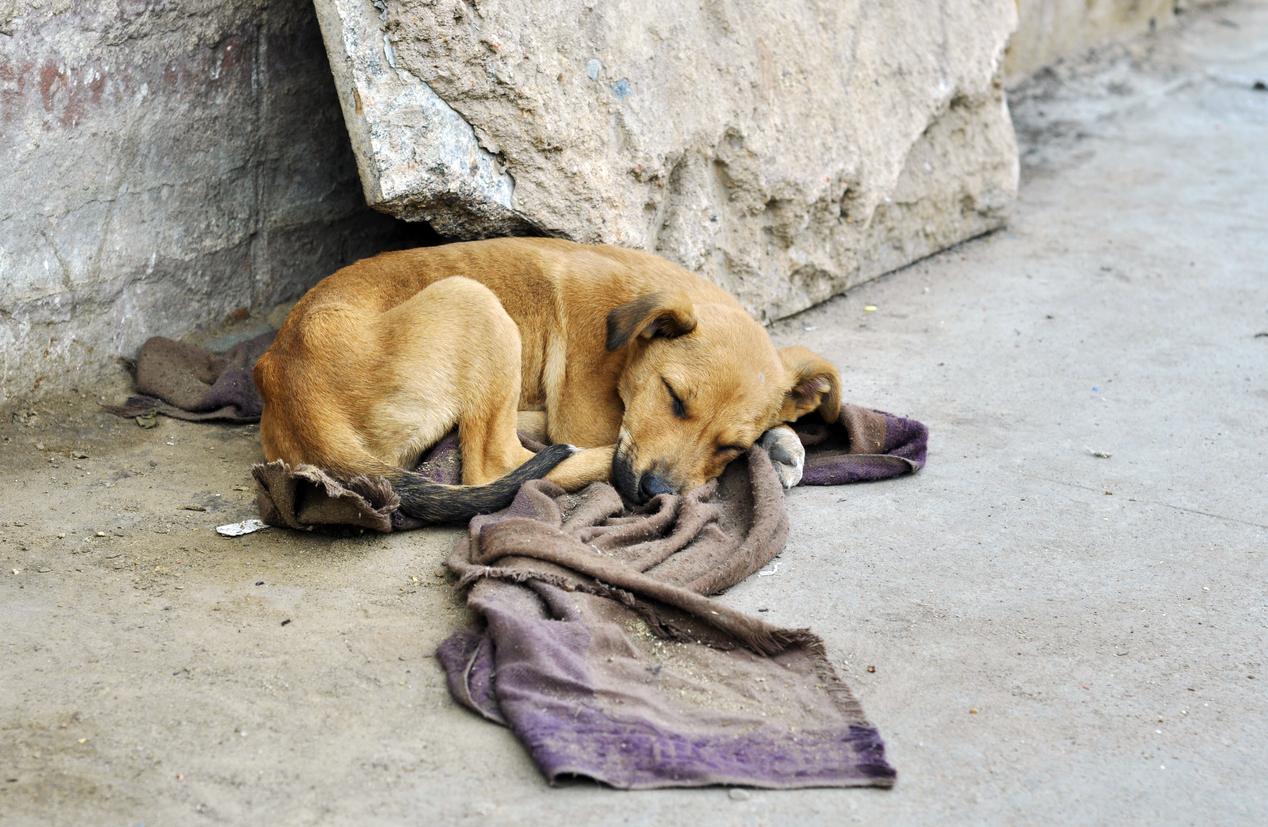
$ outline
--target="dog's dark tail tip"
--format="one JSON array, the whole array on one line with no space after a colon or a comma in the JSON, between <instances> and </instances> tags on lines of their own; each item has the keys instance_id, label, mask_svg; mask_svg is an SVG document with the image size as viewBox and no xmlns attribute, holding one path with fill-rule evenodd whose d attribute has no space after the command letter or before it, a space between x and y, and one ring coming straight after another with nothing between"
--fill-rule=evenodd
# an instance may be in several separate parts
<instances>
[{"instance_id":1,"label":"dog's dark tail tip","mask_svg":"<svg viewBox=\"0 0 1268 827\"><path fill-rule=\"evenodd\" d=\"M412 472L404 472L392 479L392 484L401 501L400 510L408 516L427 522L446 523L465 521L478 514L490 513L508 506L523 483L543 477L564 460L578 452L575 446L556 443L545 448L509 474L483 486L466 486L438 483Z\"/></svg>"}]
</instances>

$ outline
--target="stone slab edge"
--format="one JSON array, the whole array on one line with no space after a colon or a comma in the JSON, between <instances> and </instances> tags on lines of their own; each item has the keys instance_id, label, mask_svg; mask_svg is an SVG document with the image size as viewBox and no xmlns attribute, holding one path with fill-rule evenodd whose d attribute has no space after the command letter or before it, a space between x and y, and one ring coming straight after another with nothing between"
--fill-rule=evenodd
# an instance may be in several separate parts
<instances>
[{"instance_id":1,"label":"stone slab edge","mask_svg":"<svg viewBox=\"0 0 1268 827\"><path fill-rule=\"evenodd\" d=\"M385 9L371 0L332 0L314 5L332 67L342 65L346 71L332 71L351 142L360 170L366 201L372 207L404 219L428 221L441 235L495 235L531 231L531 225L511 207L515 182L496 156L481 147L472 127L425 82L398 66L392 46L382 28ZM413 147L431 147L427 154L442 160L423 162Z\"/></svg>"}]
</instances>

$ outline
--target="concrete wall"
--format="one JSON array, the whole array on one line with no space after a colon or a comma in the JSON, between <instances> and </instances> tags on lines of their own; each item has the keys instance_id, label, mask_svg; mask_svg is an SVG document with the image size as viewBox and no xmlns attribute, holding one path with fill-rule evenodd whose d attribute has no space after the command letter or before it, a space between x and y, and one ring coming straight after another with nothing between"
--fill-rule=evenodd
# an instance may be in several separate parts
<instances>
[{"instance_id":1,"label":"concrete wall","mask_svg":"<svg viewBox=\"0 0 1268 827\"><path fill-rule=\"evenodd\" d=\"M351 259L429 232L371 212L365 205L316 22L308 0L103 0L0 0L0 245L0 406L74 386L85 388L118 371L113 356L133 353L141 341L156 332L174 335L294 297L314 281Z\"/></svg>"},{"instance_id":2,"label":"concrete wall","mask_svg":"<svg viewBox=\"0 0 1268 827\"><path fill-rule=\"evenodd\" d=\"M1019 25L1012 37L1005 59L1005 74L1008 82L1015 83L1059 59L1076 56L1090 48L1171 25L1185 9L1200 5L1209 5L1220 0L1017 0Z\"/></svg>"}]
</instances>

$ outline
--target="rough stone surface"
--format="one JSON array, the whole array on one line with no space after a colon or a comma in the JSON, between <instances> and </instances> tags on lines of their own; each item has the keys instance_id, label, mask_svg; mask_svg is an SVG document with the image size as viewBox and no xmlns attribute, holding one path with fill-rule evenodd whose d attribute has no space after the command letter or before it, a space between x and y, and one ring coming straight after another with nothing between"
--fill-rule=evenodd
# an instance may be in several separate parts
<instances>
[{"instance_id":1,"label":"rough stone surface","mask_svg":"<svg viewBox=\"0 0 1268 827\"><path fill-rule=\"evenodd\" d=\"M0 405L117 374L113 356L130 354L151 333L175 334L292 297L339 265L390 243L402 226L364 206L313 11L305 0L185 0L179 3L49 0L23 3L0 1L0 153L6 169L0 179Z\"/></svg>"},{"instance_id":2,"label":"rough stone surface","mask_svg":"<svg viewBox=\"0 0 1268 827\"><path fill-rule=\"evenodd\" d=\"M598 3L591 0L317 0L316 4L369 201L403 218L425 218L450 235L484 235L533 230L580 240L609 242L655 250L719 282L759 315L782 316L826 299L848 286L1000 225L1016 190L1016 150L1000 83L1002 53L1016 16L1010 0L867 2L744 3L733 0Z\"/></svg>"}]
</instances>

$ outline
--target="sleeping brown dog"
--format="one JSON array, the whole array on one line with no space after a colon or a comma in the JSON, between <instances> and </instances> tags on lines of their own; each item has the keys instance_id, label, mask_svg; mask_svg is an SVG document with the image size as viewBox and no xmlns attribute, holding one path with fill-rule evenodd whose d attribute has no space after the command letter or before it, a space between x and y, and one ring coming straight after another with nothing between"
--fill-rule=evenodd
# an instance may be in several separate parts
<instances>
[{"instance_id":1,"label":"sleeping brown dog","mask_svg":"<svg viewBox=\"0 0 1268 827\"><path fill-rule=\"evenodd\" d=\"M597 480L611 480L626 499L643 503L655 495L686 490L712 479L763 435L787 485L800 477L800 445L786 424L814 410L833 420L840 410L840 378L830 363L802 347L775 348L765 331L726 291L662 258L639 251L536 237L462 243L384 254L348 266L320 282L297 303L253 374L266 403L259 430L266 459L313 464L345 477L361 474L387 476L401 497L401 510L420 519L449 522L506 506L521 482L543 475L571 491ZM441 486L410 472L418 457L455 427L459 429L463 486ZM535 456L521 446L516 430L555 444Z\"/></svg>"}]
</instances>

